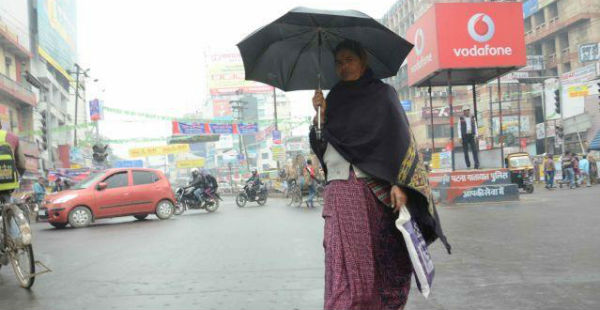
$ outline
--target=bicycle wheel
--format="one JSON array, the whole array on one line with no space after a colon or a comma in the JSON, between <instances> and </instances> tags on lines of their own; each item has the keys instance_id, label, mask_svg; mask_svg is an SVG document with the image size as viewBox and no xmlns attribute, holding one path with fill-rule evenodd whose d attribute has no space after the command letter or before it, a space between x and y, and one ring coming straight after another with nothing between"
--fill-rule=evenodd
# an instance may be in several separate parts
<instances>
[{"instance_id":1,"label":"bicycle wheel","mask_svg":"<svg viewBox=\"0 0 600 310\"><path fill-rule=\"evenodd\" d=\"M300 207L302 204L303 197L302 196L302 192L300 187L296 187L293 197L294 197L293 203L292 205L296 207Z\"/></svg>"},{"instance_id":2,"label":"bicycle wheel","mask_svg":"<svg viewBox=\"0 0 600 310\"><path fill-rule=\"evenodd\" d=\"M20 286L29 289L34 284L35 278L35 263L32 245L25 246L27 247L13 249L9 254L9 258L14 271Z\"/></svg>"},{"instance_id":3,"label":"bicycle wheel","mask_svg":"<svg viewBox=\"0 0 600 310\"><path fill-rule=\"evenodd\" d=\"M3 236L8 256L20 286L24 288L29 288L33 285L35 278L35 262L33 254L33 250L31 244L24 246L18 246L8 235L9 223L13 222L14 227L20 230L17 222L14 217L14 209L10 209L3 213Z\"/></svg>"}]
</instances>

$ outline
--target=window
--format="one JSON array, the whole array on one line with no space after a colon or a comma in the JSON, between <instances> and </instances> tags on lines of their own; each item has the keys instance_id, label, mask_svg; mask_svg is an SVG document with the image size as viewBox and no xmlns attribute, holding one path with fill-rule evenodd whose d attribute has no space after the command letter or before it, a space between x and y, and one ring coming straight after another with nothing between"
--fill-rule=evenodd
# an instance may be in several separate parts
<instances>
[{"instance_id":1,"label":"window","mask_svg":"<svg viewBox=\"0 0 600 310\"><path fill-rule=\"evenodd\" d=\"M262 153L262 159L269 159L269 153Z\"/></svg>"},{"instance_id":2,"label":"window","mask_svg":"<svg viewBox=\"0 0 600 310\"><path fill-rule=\"evenodd\" d=\"M434 133L436 138L449 138L450 136L450 126L447 124L434 124ZM431 125L430 125L428 126L427 127L427 134L428 138L432 138L431 131ZM458 134L455 130L455 138L456 136L457 138Z\"/></svg>"},{"instance_id":3,"label":"window","mask_svg":"<svg viewBox=\"0 0 600 310\"><path fill-rule=\"evenodd\" d=\"M155 173L148 171L133 171L133 184L135 185L139 185L150 184L155 182L159 179L157 175Z\"/></svg>"},{"instance_id":4,"label":"window","mask_svg":"<svg viewBox=\"0 0 600 310\"><path fill-rule=\"evenodd\" d=\"M122 187L124 187L128 185L128 175L127 171L122 171L124 172L119 172L114 174L110 176L106 179L105 178L104 183L107 183L107 189Z\"/></svg>"}]
</instances>

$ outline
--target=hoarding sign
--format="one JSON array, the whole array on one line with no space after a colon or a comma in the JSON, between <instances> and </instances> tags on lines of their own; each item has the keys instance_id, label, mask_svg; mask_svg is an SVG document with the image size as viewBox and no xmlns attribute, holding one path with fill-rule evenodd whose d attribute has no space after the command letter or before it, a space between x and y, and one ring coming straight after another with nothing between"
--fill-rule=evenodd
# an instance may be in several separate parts
<instances>
[{"instance_id":1,"label":"hoarding sign","mask_svg":"<svg viewBox=\"0 0 600 310\"><path fill-rule=\"evenodd\" d=\"M523 17L524 19L534 14L538 11L539 7L538 4L538 0L529 0L524 2L523 3Z\"/></svg>"},{"instance_id":2,"label":"hoarding sign","mask_svg":"<svg viewBox=\"0 0 600 310\"><path fill-rule=\"evenodd\" d=\"M412 101L410 100L402 100L400 102L405 112L412 112Z\"/></svg>"},{"instance_id":3,"label":"hoarding sign","mask_svg":"<svg viewBox=\"0 0 600 310\"><path fill-rule=\"evenodd\" d=\"M583 44L579 46L579 59L581 63L595 61L600 60L600 43L591 43L587 44Z\"/></svg>"},{"instance_id":4,"label":"hoarding sign","mask_svg":"<svg viewBox=\"0 0 600 310\"><path fill-rule=\"evenodd\" d=\"M449 118L450 110L448 106L445 106L441 107L433 107L433 115L434 119L440 119ZM422 110L422 118L425 119L431 119L431 114L432 116L431 109L428 107L424 107ZM461 105L453 105L453 113L455 117L461 115L462 115L462 110L463 106Z\"/></svg>"},{"instance_id":5,"label":"hoarding sign","mask_svg":"<svg viewBox=\"0 0 600 310\"><path fill-rule=\"evenodd\" d=\"M190 151L189 144L173 144L169 145L157 146L151 147L133 148L129 150L129 155L131 158L135 158L151 156L162 156L170 154L186 153Z\"/></svg>"},{"instance_id":6,"label":"hoarding sign","mask_svg":"<svg viewBox=\"0 0 600 310\"><path fill-rule=\"evenodd\" d=\"M142 168L144 165L143 160L117 160L119 161L115 161L113 165L115 169L116 168Z\"/></svg>"},{"instance_id":7,"label":"hoarding sign","mask_svg":"<svg viewBox=\"0 0 600 310\"><path fill-rule=\"evenodd\" d=\"M95 121L101 120L102 118L101 102L97 99L96 99L89 101L90 120Z\"/></svg>"},{"instance_id":8,"label":"hoarding sign","mask_svg":"<svg viewBox=\"0 0 600 310\"><path fill-rule=\"evenodd\" d=\"M176 166L178 169L182 169L195 168L195 167L199 168L204 166L205 164L205 158L200 158L198 159L188 160L184 160L176 161Z\"/></svg>"},{"instance_id":9,"label":"hoarding sign","mask_svg":"<svg viewBox=\"0 0 600 310\"><path fill-rule=\"evenodd\" d=\"M524 35L516 36L515 34L524 34L524 24L523 19L514 17L521 15L522 9L521 3L491 3L462 3L438 4L437 19L440 66L444 68L479 68L502 67L521 67L526 65L526 56Z\"/></svg>"},{"instance_id":10,"label":"hoarding sign","mask_svg":"<svg viewBox=\"0 0 600 310\"><path fill-rule=\"evenodd\" d=\"M77 30L76 0L63 0L59 1L51 0L37 0L37 18L39 42L38 49L39 54L53 67L67 78L72 78L66 70L72 70L76 61L77 49Z\"/></svg>"},{"instance_id":11,"label":"hoarding sign","mask_svg":"<svg viewBox=\"0 0 600 310\"><path fill-rule=\"evenodd\" d=\"M415 46L407 58L408 65L409 85L413 86L442 70L453 69L463 69L524 67L527 63L524 35L520 36L514 36L519 33L524 34L524 24L523 19L519 18L523 13L521 3L507 3L487 2L485 3L437 3L417 21L413 25L407 32L407 37Z\"/></svg>"}]
</instances>

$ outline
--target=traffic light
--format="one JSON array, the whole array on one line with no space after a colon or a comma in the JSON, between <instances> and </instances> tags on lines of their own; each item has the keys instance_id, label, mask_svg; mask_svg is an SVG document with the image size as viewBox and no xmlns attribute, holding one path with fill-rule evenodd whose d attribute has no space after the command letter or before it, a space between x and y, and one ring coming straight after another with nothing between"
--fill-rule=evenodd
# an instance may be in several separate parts
<instances>
[{"instance_id":1,"label":"traffic light","mask_svg":"<svg viewBox=\"0 0 600 310\"><path fill-rule=\"evenodd\" d=\"M105 162L107 157L108 157L107 148L108 150L108 146L107 144L97 143L92 147L93 153L93 160L97 163L103 163Z\"/></svg>"},{"instance_id":2,"label":"traffic light","mask_svg":"<svg viewBox=\"0 0 600 310\"><path fill-rule=\"evenodd\" d=\"M561 126L557 126L555 127L556 131L556 136L557 136L562 139L564 135L563 128Z\"/></svg>"},{"instance_id":3,"label":"traffic light","mask_svg":"<svg viewBox=\"0 0 600 310\"><path fill-rule=\"evenodd\" d=\"M48 136L48 114L46 110L45 110L40 113L41 115L41 127L40 132L41 130L41 146L42 150L46 150L48 146L47 140Z\"/></svg>"}]
</instances>

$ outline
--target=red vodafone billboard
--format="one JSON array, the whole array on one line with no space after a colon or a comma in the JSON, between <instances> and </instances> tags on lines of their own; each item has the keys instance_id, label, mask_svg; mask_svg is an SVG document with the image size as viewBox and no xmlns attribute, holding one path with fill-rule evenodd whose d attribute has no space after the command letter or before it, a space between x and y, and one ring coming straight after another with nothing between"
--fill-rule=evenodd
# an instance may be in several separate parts
<instances>
[{"instance_id":1,"label":"red vodafone billboard","mask_svg":"<svg viewBox=\"0 0 600 310\"><path fill-rule=\"evenodd\" d=\"M407 39L416 45L407 58L409 86L424 86L431 82L435 86L447 81L447 75L442 73L451 69L453 73L452 81L453 85L481 83L509 71L526 65L526 55L521 2L502 3L489 2L485 3L437 3L408 29Z\"/></svg>"}]
</instances>

